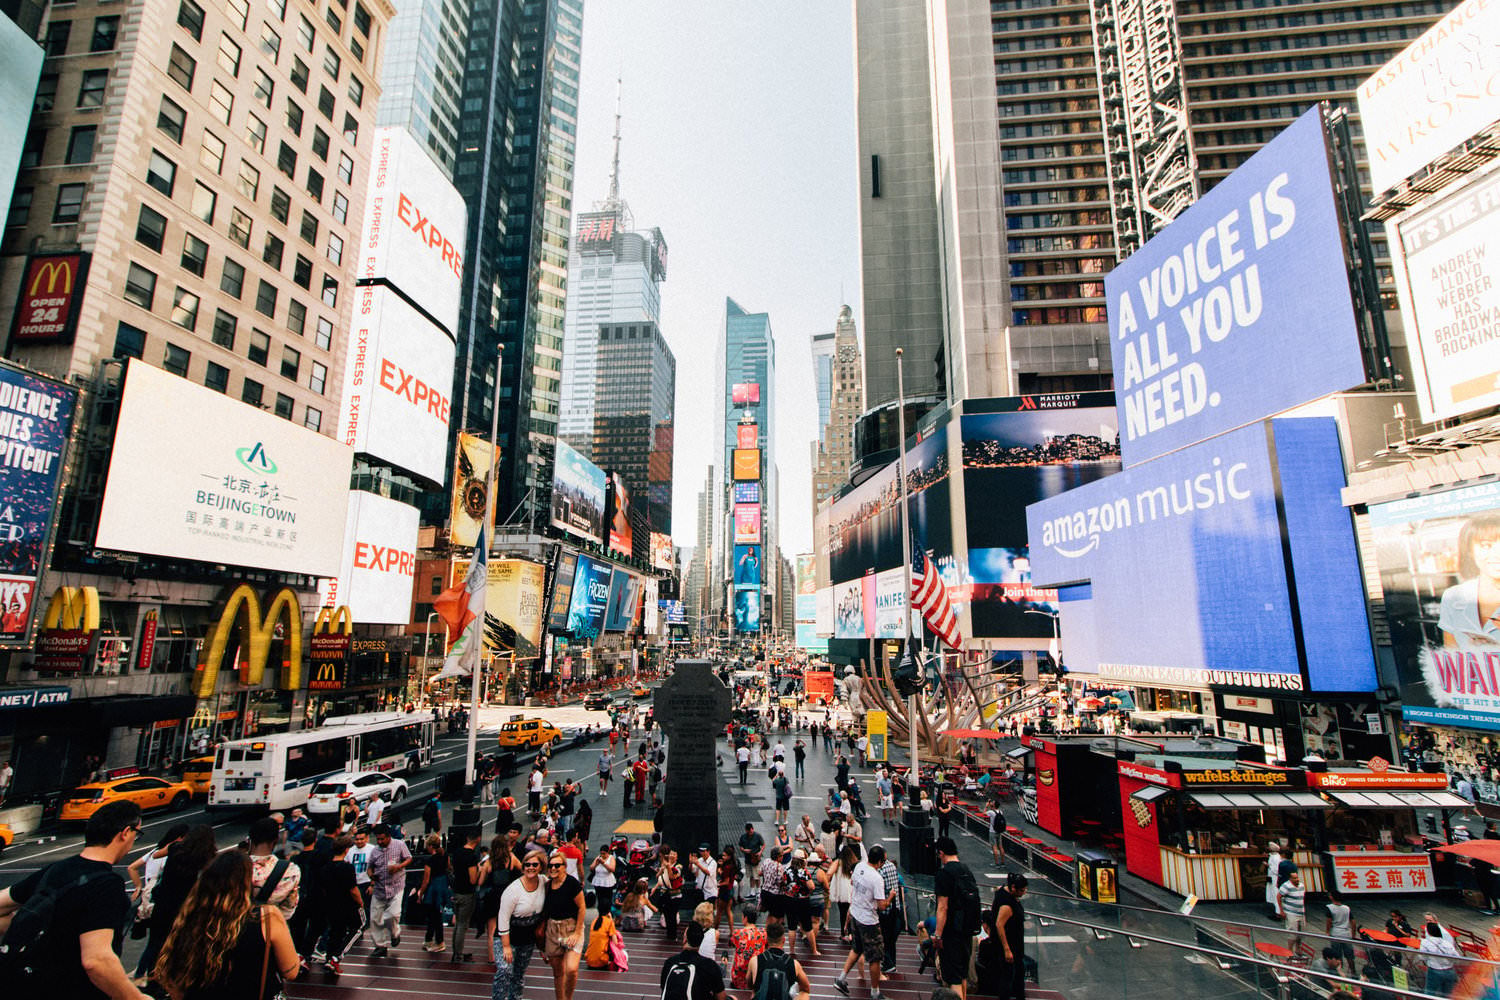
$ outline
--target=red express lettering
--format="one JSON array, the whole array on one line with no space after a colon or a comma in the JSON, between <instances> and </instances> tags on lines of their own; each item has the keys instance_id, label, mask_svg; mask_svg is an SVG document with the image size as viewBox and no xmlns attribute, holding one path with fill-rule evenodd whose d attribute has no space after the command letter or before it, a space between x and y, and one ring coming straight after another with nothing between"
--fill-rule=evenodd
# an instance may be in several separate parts
<instances>
[{"instance_id":1,"label":"red express lettering","mask_svg":"<svg viewBox=\"0 0 1500 1000\"><path fill-rule=\"evenodd\" d=\"M450 399L439 390L428 385L415 375L406 372L388 359L382 359L379 383L385 389L405 399L420 410L424 410L436 417L445 425L449 422Z\"/></svg>"},{"instance_id":2,"label":"red express lettering","mask_svg":"<svg viewBox=\"0 0 1500 1000\"><path fill-rule=\"evenodd\" d=\"M354 563L354 568L386 573L391 573L411 577L414 572L414 553L394 547L381 546L371 543L357 542Z\"/></svg>"},{"instance_id":3,"label":"red express lettering","mask_svg":"<svg viewBox=\"0 0 1500 1000\"><path fill-rule=\"evenodd\" d=\"M463 265L461 253L452 243L433 223L432 219L423 215L421 211L405 193L400 193L398 203L398 217L428 246L440 252L442 262L449 267L456 276L462 278Z\"/></svg>"}]
</instances>

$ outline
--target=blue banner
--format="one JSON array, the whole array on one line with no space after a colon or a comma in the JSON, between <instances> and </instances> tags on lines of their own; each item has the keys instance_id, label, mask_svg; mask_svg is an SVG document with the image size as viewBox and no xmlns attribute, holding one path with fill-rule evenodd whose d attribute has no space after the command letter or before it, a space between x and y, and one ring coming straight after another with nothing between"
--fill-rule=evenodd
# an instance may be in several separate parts
<instances>
[{"instance_id":1,"label":"blue banner","mask_svg":"<svg viewBox=\"0 0 1500 1000\"><path fill-rule=\"evenodd\" d=\"M611 567L605 563L580 554L574 577L568 620L568 628L577 639L597 637L602 625L610 594Z\"/></svg>"}]
</instances>

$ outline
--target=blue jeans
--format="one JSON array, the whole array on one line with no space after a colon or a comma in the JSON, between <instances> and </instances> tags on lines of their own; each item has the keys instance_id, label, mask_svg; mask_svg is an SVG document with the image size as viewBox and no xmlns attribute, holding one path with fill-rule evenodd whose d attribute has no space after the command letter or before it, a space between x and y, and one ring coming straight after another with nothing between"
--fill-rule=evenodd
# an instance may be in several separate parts
<instances>
[{"instance_id":1,"label":"blue jeans","mask_svg":"<svg viewBox=\"0 0 1500 1000\"><path fill-rule=\"evenodd\" d=\"M1450 995L1457 984L1458 976L1455 969L1446 969L1442 970L1429 968L1426 973L1425 988L1426 992L1438 996L1446 997Z\"/></svg>"},{"instance_id":2,"label":"blue jeans","mask_svg":"<svg viewBox=\"0 0 1500 1000\"><path fill-rule=\"evenodd\" d=\"M498 933L492 940L493 959L496 967L492 982L492 1000L521 1000L525 975L535 948L535 929L518 930L511 935L514 962L510 964L503 962L503 945Z\"/></svg>"}]
</instances>

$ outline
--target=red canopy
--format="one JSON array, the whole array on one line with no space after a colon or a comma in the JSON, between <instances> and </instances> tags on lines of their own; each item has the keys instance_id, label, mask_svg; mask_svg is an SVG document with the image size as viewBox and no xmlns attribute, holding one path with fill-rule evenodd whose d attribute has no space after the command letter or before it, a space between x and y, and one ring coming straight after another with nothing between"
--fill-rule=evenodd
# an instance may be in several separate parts
<instances>
[{"instance_id":1,"label":"red canopy","mask_svg":"<svg viewBox=\"0 0 1500 1000\"><path fill-rule=\"evenodd\" d=\"M995 730L989 729L951 729L940 732L944 736L966 739L1002 739L1002 734Z\"/></svg>"},{"instance_id":2,"label":"red canopy","mask_svg":"<svg viewBox=\"0 0 1500 1000\"><path fill-rule=\"evenodd\" d=\"M1431 848L1432 851L1455 854L1480 859L1500 867L1500 840L1477 839L1453 844L1447 844Z\"/></svg>"}]
</instances>

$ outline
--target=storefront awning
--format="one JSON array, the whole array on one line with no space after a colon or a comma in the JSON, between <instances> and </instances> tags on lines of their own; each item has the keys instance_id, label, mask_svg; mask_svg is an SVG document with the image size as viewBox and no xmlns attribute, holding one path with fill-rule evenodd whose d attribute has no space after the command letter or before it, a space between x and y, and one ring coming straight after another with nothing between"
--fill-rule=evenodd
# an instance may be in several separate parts
<instances>
[{"instance_id":1,"label":"storefront awning","mask_svg":"<svg viewBox=\"0 0 1500 1000\"><path fill-rule=\"evenodd\" d=\"M1019 746L1005 752L1005 756L1011 758L1019 758L1032 751L1031 747Z\"/></svg>"},{"instance_id":2,"label":"storefront awning","mask_svg":"<svg viewBox=\"0 0 1500 1000\"><path fill-rule=\"evenodd\" d=\"M1362 792L1340 791L1331 793L1334 799L1342 805L1357 808L1446 808L1468 808L1469 804L1459 796L1443 791L1390 790Z\"/></svg>"},{"instance_id":3,"label":"storefront awning","mask_svg":"<svg viewBox=\"0 0 1500 1000\"><path fill-rule=\"evenodd\" d=\"M1149 786L1138 790L1131 795L1132 799L1144 802L1151 802L1168 794L1172 790L1167 788L1158 786Z\"/></svg>"},{"instance_id":4,"label":"storefront awning","mask_svg":"<svg viewBox=\"0 0 1500 1000\"><path fill-rule=\"evenodd\" d=\"M1319 795L1309 792L1277 792L1263 791L1254 793L1240 792L1208 793L1204 792L1194 793L1189 796L1194 802L1207 808L1228 809L1322 809L1331 808L1330 804Z\"/></svg>"}]
</instances>

